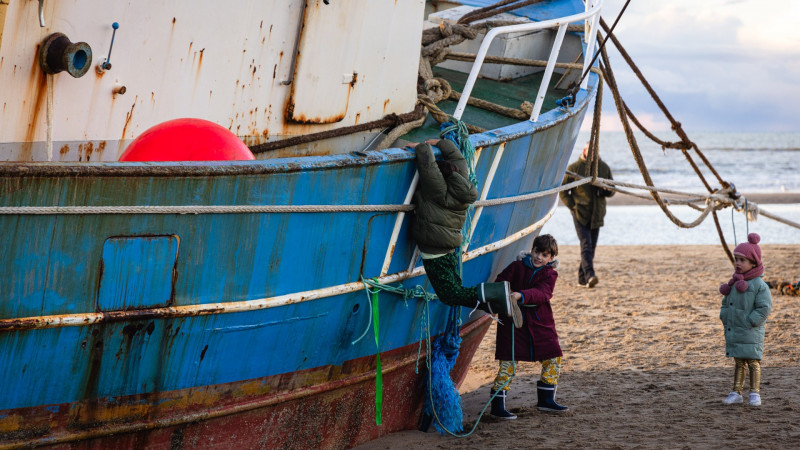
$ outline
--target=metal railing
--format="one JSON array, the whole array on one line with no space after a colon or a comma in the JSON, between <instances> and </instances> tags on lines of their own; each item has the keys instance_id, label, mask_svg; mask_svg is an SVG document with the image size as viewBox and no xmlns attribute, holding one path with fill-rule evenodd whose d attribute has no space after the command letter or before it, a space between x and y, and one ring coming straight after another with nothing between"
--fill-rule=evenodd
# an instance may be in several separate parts
<instances>
[{"instance_id":1,"label":"metal railing","mask_svg":"<svg viewBox=\"0 0 800 450\"><path fill-rule=\"evenodd\" d=\"M584 74L593 54L596 40L597 25L602 7L603 0L586 0L586 10L582 13L550 20L499 27L491 29L486 35L482 42L453 116L459 120L462 116L490 45L496 36L517 32L533 31L559 27L556 35L534 105L530 120L532 122L537 122L545 96L560 50L567 27L570 23L591 18L591 24L586 23L587 48L584 54ZM582 81L581 88L586 90L588 77Z\"/></svg>"}]
</instances>

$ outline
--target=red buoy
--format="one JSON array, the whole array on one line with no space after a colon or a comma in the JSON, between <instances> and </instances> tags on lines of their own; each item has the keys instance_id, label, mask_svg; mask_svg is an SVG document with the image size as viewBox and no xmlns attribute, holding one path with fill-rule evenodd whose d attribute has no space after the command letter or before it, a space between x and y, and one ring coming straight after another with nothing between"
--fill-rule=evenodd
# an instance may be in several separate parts
<instances>
[{"instance_id":1,"label":"red buoy","mask_svg":"<svg viewBox=\"0 0 800 450\"><path fill-rule=\"evenodd\" d=\"M247 146L232 132L217 124L206 120L194 118L182 118L164 122L150 128L133 140L120 157L119 161L209 161L232 160L255 160L254 156Z\"/></svg>"}]
</instances>

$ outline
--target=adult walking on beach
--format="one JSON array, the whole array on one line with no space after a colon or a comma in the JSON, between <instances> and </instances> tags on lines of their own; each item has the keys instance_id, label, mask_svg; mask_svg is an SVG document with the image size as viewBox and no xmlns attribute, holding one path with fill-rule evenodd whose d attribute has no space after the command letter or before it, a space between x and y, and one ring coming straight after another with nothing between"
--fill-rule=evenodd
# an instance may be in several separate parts
<instances>
[{"instance_id":1,"label":"adult walking on beach","mask_svg":"<svg viewBox=\"0 0 800 450\"><path fill-rule=\"evenodd\" d=\"M559 193L561 200L571 211L576 232L580 242L581 254L581 262L578 272L578 284L593 289L599 281L593 266L594 257L599 235L599 230L604 224L603 220L606 213L606 198L611 196L615 193L588 183ZM583 177L592 176L592 164L588 157L589 149L589 143L587 142L578 160L569 165L567 170ZM608 165L597 154L598 162L598 178L612 179L612 174ZM570 183L578 179L567 173L563 180L562 185Z\"/></svg>"}]
</instances>

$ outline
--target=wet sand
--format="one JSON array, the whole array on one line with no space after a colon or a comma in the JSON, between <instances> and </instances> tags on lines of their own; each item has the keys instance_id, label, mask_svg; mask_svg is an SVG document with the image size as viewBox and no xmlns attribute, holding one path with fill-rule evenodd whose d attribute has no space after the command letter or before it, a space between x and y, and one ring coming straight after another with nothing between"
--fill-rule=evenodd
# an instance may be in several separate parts
<instances>
[{"instance_id":1,"label":"wet sand","mask_svg":"<svg viewBox=\"0 0 800 450\"><path fill-rule=\"evenodd\" d=\"M729 279L733 269L720 246L599 246L595 263L600 282L594 290L577 286L578 247L564 245L559 256L561 264L553 305L565 358L557 399L571 409L559 415L536 410L536 385L541 367L535 363L521 363L508 400L508 408L520 417L512 421L499 421L485 415L469 437L442 436L435 432L406 431L389 435L359 447L373 449L589 448L796 448L800 447L800 297L783 296L773 290L773 312L768 319L762 372L762 407L721 404L732 386L733 360L725 357L721 323L718 318L720 302L717 285ZM470 431L489 397L489 390L497 368L494 358L494 326L484 338L462 388L465 433ZM765 279L800 279L800 245L764 245Z\"/></svg>"}]
</instances>

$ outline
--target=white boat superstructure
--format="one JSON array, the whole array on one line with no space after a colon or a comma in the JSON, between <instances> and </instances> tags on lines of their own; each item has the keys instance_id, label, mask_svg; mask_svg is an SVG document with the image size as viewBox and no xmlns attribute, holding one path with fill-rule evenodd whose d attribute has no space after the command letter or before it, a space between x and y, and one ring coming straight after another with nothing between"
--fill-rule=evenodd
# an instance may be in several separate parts
<instances>
[{"instance_id":1,"label":"white boat superstructure","mask_svg":"<svg viewBox=\"0 0 800 450\"><path fill-rule=\"evenodd\" d=\"M79 2L8 0L0 2L0 161L115 161L129 142L152 125L176 118L196 116L225 126L250 145L377 120L391 113L409 113L414 107L424 0L355 0L326 2L322 0L241 0L230 3L195 0L116 2L85 0ZM72 43L86 43L74 53L54 45L48 58L65 59L76 68L47 75L39 64L39 50L53 33L61 33ZM332 153L335 149L322 141L281 151L270 156ZM338 149L360 148L371 136L367 133L352 135L353 145L337 145Z\"/></svg>"}]
</instances>

